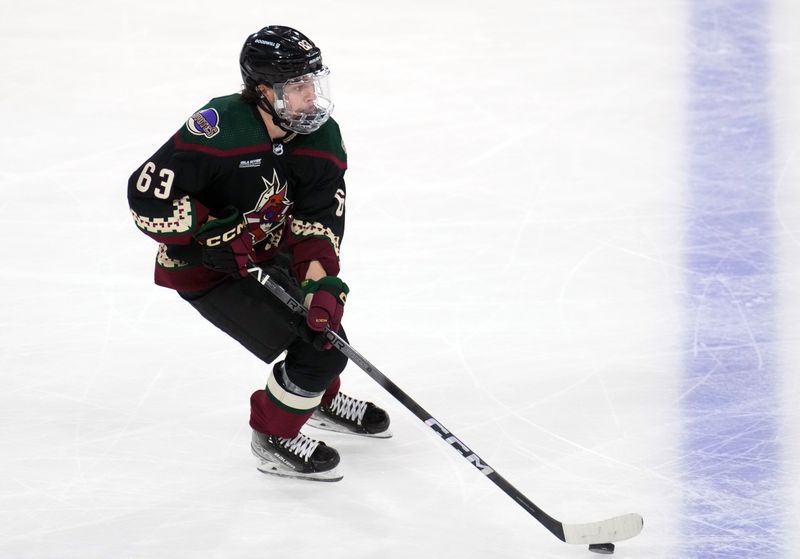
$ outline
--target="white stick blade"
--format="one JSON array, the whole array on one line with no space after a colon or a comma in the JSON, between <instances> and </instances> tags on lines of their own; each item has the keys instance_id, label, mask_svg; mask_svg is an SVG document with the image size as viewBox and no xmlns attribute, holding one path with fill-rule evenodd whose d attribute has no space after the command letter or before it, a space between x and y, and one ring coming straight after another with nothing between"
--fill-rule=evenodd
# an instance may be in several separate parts
<instances>
[{"instance_id":1,"label":"white stick blade","mask_svg":"<svg viewBox=\"0 0 800 559\"><path fill-rule=\"evenodd\" d=\"M566 542L572 544L596 544L617 542L631 538L639 534L643 527L643 518L640 514L631 513L602 521L583 524L563 524L564 533Z\"/></svg>"}]
</instances>

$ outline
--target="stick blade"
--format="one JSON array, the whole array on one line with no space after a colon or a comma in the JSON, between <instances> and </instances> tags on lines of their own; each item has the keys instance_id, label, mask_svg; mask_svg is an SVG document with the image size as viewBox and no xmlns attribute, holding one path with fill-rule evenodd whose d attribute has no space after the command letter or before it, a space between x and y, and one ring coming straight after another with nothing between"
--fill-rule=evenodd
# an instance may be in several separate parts
<instances>
[{"instance_id":1,"label":"stick blade","mask_svg":"<svg viewBox=\"0 0 800 559\"><path fill-rule=\"evenodd\" d=\"M625 540L637 536L643 529L643 519L641 515L634 513L631 513L601 521L582 524L563 524L565 543L583 545L609 543Z\"/></svg>"}]
</instances>

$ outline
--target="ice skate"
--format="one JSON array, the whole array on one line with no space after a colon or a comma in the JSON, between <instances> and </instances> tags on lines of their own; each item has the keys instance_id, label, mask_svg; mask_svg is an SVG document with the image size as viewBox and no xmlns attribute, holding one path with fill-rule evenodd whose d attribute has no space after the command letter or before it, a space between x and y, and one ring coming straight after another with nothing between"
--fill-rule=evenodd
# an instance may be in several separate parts
<instances>
[{"instance_id":1,"label":"ice skate","mask_svg":"<svg viewBox=\"0 0 800 559\"><path fill-rule=\"evenodd\" d=\"M390 420L386 411L371 403L351 397L339 392L329 405L321 404L309 419L307 425L326 430L347 433L376 438L388 438L393 435L389 430Z\"/></svg>"},{"instance_id":2,"label":"ice skate","mask_svg":"<svg viewBox=\"0 0 800 559\"><path fill-rule=\"evenodd\" d=\"M337 467L340 460L338 452L334 449L301 433L291 439L267 435L254 430L252 436L251 448L253 453L261 462L257 467L262 473L284 477L330 482L339 481L343 477Z\"/></svg>"}]
</instances>

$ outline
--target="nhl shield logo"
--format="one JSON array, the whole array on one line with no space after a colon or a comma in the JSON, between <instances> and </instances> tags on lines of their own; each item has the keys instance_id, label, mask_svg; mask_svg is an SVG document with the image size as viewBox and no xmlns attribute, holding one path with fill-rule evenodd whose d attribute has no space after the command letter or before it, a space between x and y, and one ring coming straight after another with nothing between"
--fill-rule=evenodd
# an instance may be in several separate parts
<instances>
[{"instance_id":1,"label":"nhl shield logo","mask_svg":"<svg viewBox=\"0 0 800 559\"><path fill-rule=\"evenodd\" d=\"M196 112L187 120L186 127L193 135L204 136L209 139L219 134L220 130L219 126L220 118L218 112L213 107Z\"/></svg>"}]
</instances>

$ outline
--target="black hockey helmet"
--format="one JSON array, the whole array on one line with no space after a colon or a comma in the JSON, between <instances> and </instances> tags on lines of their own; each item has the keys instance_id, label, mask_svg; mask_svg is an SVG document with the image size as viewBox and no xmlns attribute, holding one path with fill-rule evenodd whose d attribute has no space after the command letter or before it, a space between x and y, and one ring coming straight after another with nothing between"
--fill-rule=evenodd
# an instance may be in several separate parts
<instances>
[{"instance_id":1,"label":"black hockey helmet","mask_svg":"<svg viewBox=\"0 0 800 559\"><path fill-rule=\"evenodd\" d=\"M240 55L240 68L245 87L252 90L259 84L263 83L271 86L276 83L320 70L323 66L320 49L305 35L290 27L274 25L263 28L246 39Z\"/></svg>"},{"instance_id":2,"label":"black hockey helmet","mask_svg":"<svg viewBox=\"0 0 800 559\"><path fill-rule=\"evenodd\" d=\"M251 35L246 39L240 55L240 68L245 87L243 94L246 98L255 98L258 105L272 116L275 123L284 130L304 134L308 134L320 128L329 118L334 106L328 81L329 70L322 62L321 51L308 37L293 28L282 26L268 26ZM260 83L270 87L274 93L274 104L257 90Z\"/></svg>"}]
</instances>

